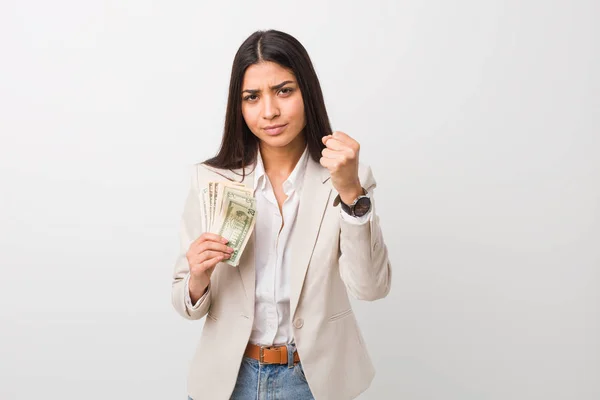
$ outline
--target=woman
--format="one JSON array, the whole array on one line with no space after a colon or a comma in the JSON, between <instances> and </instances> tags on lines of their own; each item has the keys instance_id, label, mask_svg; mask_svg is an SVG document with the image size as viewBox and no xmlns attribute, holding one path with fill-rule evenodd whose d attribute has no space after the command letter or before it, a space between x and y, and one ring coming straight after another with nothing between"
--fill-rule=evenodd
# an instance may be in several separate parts
<instances>
[{"instance_id":1,"label":"woman","mask_svg":"<svg viewBox=\"0 0 600 400\"><path fill-rule=\"evenodd\" d=\"M175 266L172 290L173 305L181 316L195 320L208 316L188 375L188 391L190 399L352 399L367 389L374 376L374 369L350 304L349 294L359 299L374 300L385 297L390 290L391 270L388 255L374 207L373 190L376 184L370 168L359 163L359 144L347 134L331 130L319 82L307 52L294 37L279 31L257 31L244 41L234 58L221 148L215 157L194 166L191 183L182 218L181 251ZM236 268L226 263L234 249L227 245L227 239L206 231L201 191L211 182L228 181L243 184L255 197L256 223Z\"/></svg>"}]
</instances>

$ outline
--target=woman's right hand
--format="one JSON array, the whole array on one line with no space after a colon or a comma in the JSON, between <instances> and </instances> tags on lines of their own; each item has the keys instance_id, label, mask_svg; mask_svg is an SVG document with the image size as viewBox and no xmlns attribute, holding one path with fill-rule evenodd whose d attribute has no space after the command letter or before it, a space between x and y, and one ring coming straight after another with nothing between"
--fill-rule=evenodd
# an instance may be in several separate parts
<instances>
[{"instance_id":1,"label":"woman's right hand","mask_svg":"<svg viewBox=\"0 0 600 400\"><path fill-rule=\"evenodd\" d=\"M233 249L226 245L228 240L218 235L211 233L202 233L190 246L186 256L189 265L190 275L189 288L193 304L203 295L210 281L210 277L216 265L223 260L230 258Z\"/></svg>"}]
</instances>

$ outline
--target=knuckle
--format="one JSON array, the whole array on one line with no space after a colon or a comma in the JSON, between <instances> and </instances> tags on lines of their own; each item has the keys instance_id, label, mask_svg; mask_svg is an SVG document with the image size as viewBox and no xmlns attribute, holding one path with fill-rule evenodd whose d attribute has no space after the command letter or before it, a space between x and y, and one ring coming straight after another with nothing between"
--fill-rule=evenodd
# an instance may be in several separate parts
<instances>
[{"instance_id":1,"label":"knuckle","mask_svg":"<svg viewBox=\"0 0 600 400\"><path fill-rule=\"evenodd\" d=\"M202 242L210 240L211 236L211 233L207 232L204 232L200 237L202 240Z\"/></svg>"},{"instance_id":2,"label":"knuckle","mask_svg":"<svg viewBox=\"0 0 600 400\"><path fill-rule=\"evenodd\" d=\"M195 265L196 265L200 264L203 260L204 259L199 256L198 256L194 258L193 258L190 263L190 264Z\"/></svg>"},{"instance_id":3,"label":"knuckle","mask_svg":"<svg viewBox=\"0 0 600 400\"><path fill-rule=\"evenodd\" d=\"M211 259L217 256L218 253L217 252L212 250L208 250L206 253L207 259Z\"/></svg>"},{"instance_id":4,"label":"knuckle","mask_svg":"<svg viewBox=\"0 0 600 400\"><path fill-rule=\"evenodd\" d=\"M205 252L208 248L208 243L210 242L204 242L198 246L198 252L201 253Z\"/></svg>"}]
</instances>

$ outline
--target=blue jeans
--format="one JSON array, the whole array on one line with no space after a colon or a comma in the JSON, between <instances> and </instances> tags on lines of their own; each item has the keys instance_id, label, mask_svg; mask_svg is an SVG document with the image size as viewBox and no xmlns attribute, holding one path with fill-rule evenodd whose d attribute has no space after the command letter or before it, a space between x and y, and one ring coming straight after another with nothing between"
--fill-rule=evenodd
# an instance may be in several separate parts
<instances>
[{"instance_id":1,"label":"blue jeans","mask_svg":"<svg viewBox=\"0 0 600 400\"><path fill-rule=\"evenodd\" d=\"M288 351L288 365L270 364L260 364L259 361L247 357L243 357L234 390L230 399L235 400L315 400L311 392L305 377L301 362L294 365L293 360L294 344L287 345ZM187 400L193 400L190 396Z\"/></svg>"}]
</instances>

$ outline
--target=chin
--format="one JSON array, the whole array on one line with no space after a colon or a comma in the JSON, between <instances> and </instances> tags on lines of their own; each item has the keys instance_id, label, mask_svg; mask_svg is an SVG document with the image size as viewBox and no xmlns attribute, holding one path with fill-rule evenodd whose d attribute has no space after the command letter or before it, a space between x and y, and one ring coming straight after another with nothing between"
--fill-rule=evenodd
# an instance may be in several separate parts
<instances>
[{"instance_id":1,"label":"chin","mask_svg":"<svg viewBox=\"0 0 600 400\"><path fill-rule=\"evenodd\" d=\"M290 139L275 137L267 137L262 140L265 144L266 144L271 147L285 147L289 145L293 140L294 139Z\"/></svg>"},{"instance_id":2,"label":"chin","mask_svg":"<svg viewBox=\"0 0 600 400\"><path fill-rule=\"evenodd\" d=\"M286 147L294 142L300 136L299 134L294 136L286 135L273 136L263 135L259 136L259 139L267 145L271 147L276 147L280 148L282 147Z\"/></svg>"}]
</instances>

